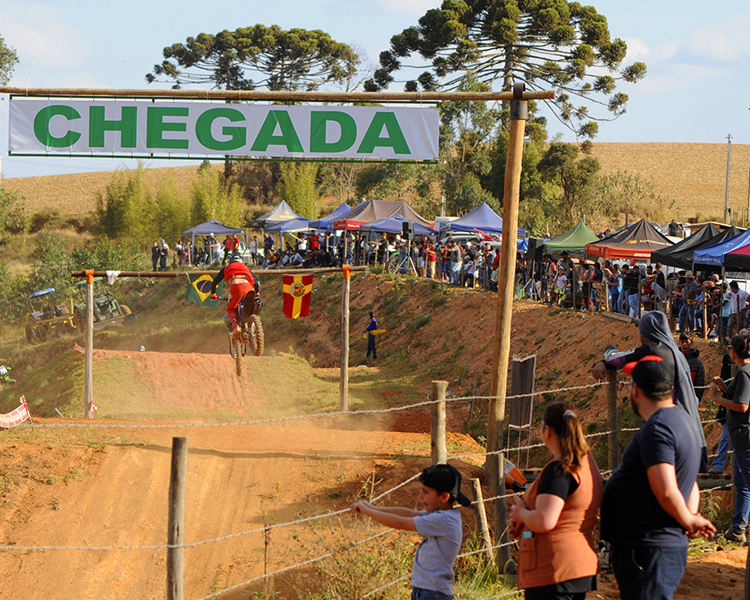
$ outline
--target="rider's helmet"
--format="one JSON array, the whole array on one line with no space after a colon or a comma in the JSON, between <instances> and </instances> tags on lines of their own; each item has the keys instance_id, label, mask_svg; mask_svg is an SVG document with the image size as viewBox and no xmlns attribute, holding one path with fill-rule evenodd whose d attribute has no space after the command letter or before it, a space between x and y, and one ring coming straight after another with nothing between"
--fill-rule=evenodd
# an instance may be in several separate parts
<instances>
[{"instance_id":1,"label":"rider's helmet","mask_svg":"<svg viewBox=\"0 0 750 600\"><path fill-rule=\"evenodd\" d=\"M243 258L239 255L235 255L230 256L229 263L236 263L234 262L244 263Z\"/></svg>"}]
</instances>

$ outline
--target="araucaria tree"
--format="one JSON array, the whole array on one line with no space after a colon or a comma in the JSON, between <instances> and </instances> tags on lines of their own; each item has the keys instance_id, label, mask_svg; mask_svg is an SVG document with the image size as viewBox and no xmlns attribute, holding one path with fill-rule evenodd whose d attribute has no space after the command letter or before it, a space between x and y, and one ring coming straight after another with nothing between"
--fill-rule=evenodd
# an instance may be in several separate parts
<instances>
[{"instance_id":1,"label":"araucaria tree","mask_svg":"<svg viewBox=\"0 0 750 600\"><path fill-rule=\"evenodd\" d=\"M6 85L10 79L15 66L18 62L18 57L16 51L12 48L6 45L4 38L0 37L0 84Z\"/></svg>"},{"instance_id":2,"label":"araucaria tree","mask_svg":"<svg viewBox=\"0 0 750 600\"><path fill-rule=\"evenodd\" d=\"M477 81L491 85L499 81L503 90L511 90L513 82L525 82L527 89L556 89L557 96L549 102L556 117L582 140L591 140L598 131L598 121L612 120L625 112L627 94L615 91L617 79L634 83L646 75L646 65L639 62L622 67L628 47L622 39L611 39L606 19L595 8L566 0L444 0L441 7L427 11L417 24L392 37L390 48L380 54L380 67L366 84L367 91L377 91L395 82L394 73L405 68L427 68L420 75L405 81L406 90L456 89L466 73L471 73ZM417 52L428 64L417 67L407 67L401 62ZM596 116L590 112L589 103L607 110Z\"/></svg>"},{"instance_id":3,"label":"araucaria tree","mask_svg":"<svg viewBox=\"0 0 750 600\"><path fill-rule=\"evenodd\" d=\"M215 35L203 33L163 49L163 63L155 65L153 72L146 75L147 82L171 81L176 89L185 84L209 84L212 88L227 89L253 89L264 87L270 90L313 90L326 83L344 84L352 78L360 61L356 52L347 44L336 42L325 32L318 30L293 29L286 31L275 25L270 27L258 24L251 27L240 28L232 32L225 30Z\"/></svg>"}]
</instances>

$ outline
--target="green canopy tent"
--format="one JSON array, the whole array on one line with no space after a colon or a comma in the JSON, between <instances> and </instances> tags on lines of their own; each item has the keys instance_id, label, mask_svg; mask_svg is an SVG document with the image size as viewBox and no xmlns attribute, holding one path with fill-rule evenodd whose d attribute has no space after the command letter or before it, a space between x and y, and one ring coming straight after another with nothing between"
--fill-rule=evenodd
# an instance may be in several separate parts
<instances>
[{"instance_id":1,"label":"green canopy tent","mask_svg":"<svg viewBox=\"0 0 750 600\"><path fill-rule=\"evenodd\" d=\"M583 252L586 245L599 241L599 239L586 225L582 220L573 229L563 234L544 243L544 247L545 251L550 253L559 252L566 250L570 252Z\"/></svg>"}]
</instances>

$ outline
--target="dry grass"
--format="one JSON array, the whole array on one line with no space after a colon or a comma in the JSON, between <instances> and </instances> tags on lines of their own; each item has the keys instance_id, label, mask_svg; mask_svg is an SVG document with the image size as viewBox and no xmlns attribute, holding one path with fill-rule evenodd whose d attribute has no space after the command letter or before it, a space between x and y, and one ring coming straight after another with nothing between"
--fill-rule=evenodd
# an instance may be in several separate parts
<instances>
[{"instance_id":1,"label":"dry grass","mask_svg":"<svg viewBox=\"0 0 750 600\"><path fill-rule=\"evenodd\" d=\"M604 174L623 170L640 175L652 182L657 192L666 199L675 201L676 216L680 221L692 217L721 217L723 213L726 169L726 144L672 143L596 143L593 154L600 160ZM25 195L31 213L47 208L55 208L65 215L80 216L91 212L95 207L97 193L102 192L111 178L110 171L49 176L5 179L5 185ZM748 173L750 169L750 145L733 144L729 196L729 203L737 217L748 208ZM174 167L147 169L146 179L155 189L160 180L168 174L173 178L178 190L187 192L198 168L194 166L178 166Z\"/></svg>"},{"instance_id":2,"label":"dry grass","mask_svg":"<svg viewBox=\"0 0 750 600\"><path fill-rule=\"evenodd\" d=\"M665 199L675 201L677 220L686 220L690 217L715 217L721 219L724 205L727 153L727 144L675 143L595 143L594 154L599 160L604 173L613 173L619 170L626 170L632 174L640 174L654 185L656 191ZM742 211L747 211L748 201L748 175L750 168L750 145L732 144L729 196L729 206L733 208L736 220Z\"/></svg>"}]
</instances>

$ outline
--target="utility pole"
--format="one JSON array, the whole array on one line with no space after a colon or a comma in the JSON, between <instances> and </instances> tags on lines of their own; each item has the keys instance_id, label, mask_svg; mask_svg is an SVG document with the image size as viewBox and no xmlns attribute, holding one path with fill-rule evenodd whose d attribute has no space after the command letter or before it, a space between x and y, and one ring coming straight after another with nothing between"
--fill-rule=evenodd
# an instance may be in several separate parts
<instances>
[{"instance_id":1,"label":"utility pole","mask_svg":"<svg viewBox=\"0 0 750 600\"><path fill-rule=\"evenodd\" d=\"M748 201L746 217L746 222L750 222L750 169L749 169L748 190ZM750 108L747 109L750 111Z\"/></svg>"},{"instance_id":2,"label":"utility pole","mask_svg":"<svg viewBox=\"0 0 750 600\"><path fill-rule=\"evenodd\" d=\"M728 207L729 182L730 176L731 152L731 134L728 134L727 137L728 142L726 175L725 192L724 214L723 221L724 223L728 223L728 216L729 212Z\"/></svg>"}]
</instances>

